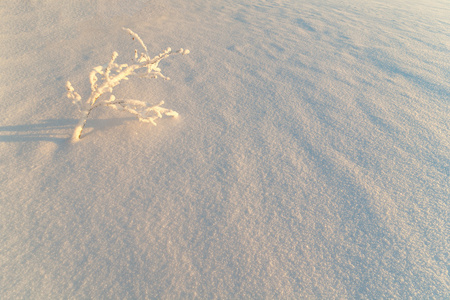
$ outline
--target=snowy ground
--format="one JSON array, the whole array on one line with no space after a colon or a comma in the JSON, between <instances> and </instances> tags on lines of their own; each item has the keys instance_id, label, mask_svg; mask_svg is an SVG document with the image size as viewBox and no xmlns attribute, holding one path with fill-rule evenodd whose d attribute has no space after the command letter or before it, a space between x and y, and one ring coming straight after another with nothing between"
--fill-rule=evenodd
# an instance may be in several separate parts
<instances>
[{"instance_id":1,"label":"snowy ground","mask_svg":"<svg viewBox=\"0 0 450 300\"><path fill-rule=\"evenodd\" d=\"M0 263L0 299L132 298L389 298L442 299L450 297L449 257L450 133L450 2L442 0L341 1L269 0L247 1L230 0L24 1L5 0L0 3ZM115 49L121 62L130 62L136 46L121 27L133 28L146 42L153 55L168 47L191 49L191 55L171 57L160 65L171 81L133 79L116 87L115 94L157 103L162 99L181 116L162 119L156 127L136 121L131 115L100 108L89 118L84 139L72 145L68 140L79 116L64 92L67 79L86 98L90 92L88 74L92 67L107 63Z\"/></svg>"}]
</instances>

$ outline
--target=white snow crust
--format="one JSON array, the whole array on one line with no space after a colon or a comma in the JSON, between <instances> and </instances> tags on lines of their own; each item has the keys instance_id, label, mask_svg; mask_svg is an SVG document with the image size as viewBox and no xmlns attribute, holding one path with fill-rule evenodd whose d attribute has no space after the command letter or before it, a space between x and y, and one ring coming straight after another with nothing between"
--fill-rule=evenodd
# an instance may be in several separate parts
<instances>
[{"instance_id":1,"label":"white snow crust","mask_svg":"<svg viewBox=\"0 0 450 300\"><path fill-rule=\"evenodd\" d=\"M450 298L449 255L450 143L450 2L438 0L351 1L347 0L290 1L274 0L173 0L23 1L5 0L0 2L0 299L8 299L328 299L446 299ZM136 45L121 27L132 28L145 41L151 56L170 46L191 49L188 56L160 62L170 81L137 79L125 82L114 89L117 98L139 99L156 105L162 101L179 113L179 117L162 119L155 127L113 110L99 108L92 112L79 143L70 144L70 137L79 117L77 109L65 96L67 79L85 96L91 92L87 75L94 66L109 60L114 50L120 53L124 64L132 61Z\"/></svg>"}]
</instances>

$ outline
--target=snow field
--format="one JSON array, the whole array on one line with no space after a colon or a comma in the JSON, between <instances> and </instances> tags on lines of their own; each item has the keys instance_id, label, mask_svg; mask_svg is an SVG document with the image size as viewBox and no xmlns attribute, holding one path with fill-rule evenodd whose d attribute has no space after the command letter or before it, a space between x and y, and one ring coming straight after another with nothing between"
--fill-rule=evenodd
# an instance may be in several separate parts
<instances>
[{"instance_id":1,"label":"snow field","mask_svg":"<svg viewBox=\"0 0 450 300\"><path fill-rule=\"evenodd\" d=\"M233 1L100 1L93 6L81 1L63 4L58 1L35 2L28 5L13 0L0 5L2 31L0 96L4 105L0 106L0 294L2 298L317 298L445 298L449 296L448 251L448 213L450 159L449 134L449 5L442 1L315 1L254 1L250 4ZM163 61L160 66L171 81L134 79L115 88L116 97L128 97L156 103L163 101L180 114L177 119L163 118L156 127L140 123L125 113L99 109L87 120L86 135L76 144L67 143L79 116L64 94L67 79L85 95L91 91L87 77L91 68L108 61L113 50L118 52L120 63L132 59L135 46L120 28L127 27L138 33L154 56L167 47L191 49L191 55Z\"/></svg>"}]
</instances>

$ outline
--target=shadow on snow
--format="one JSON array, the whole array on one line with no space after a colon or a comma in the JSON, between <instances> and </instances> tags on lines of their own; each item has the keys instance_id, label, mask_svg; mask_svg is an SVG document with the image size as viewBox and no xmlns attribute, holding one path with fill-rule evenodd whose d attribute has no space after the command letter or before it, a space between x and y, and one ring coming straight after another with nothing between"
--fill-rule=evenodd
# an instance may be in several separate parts
<instances>
[{"instance_id":1,"label":"shadow on snow","mask_svg":"<svg viewBox=\"0 0 450 300\"><path fill-rule=\"evenodd\" d=\"M58 144L69 140L74 129L78 121L77 119L47 119L49 120L44 120L38 123L7 126L0 126L0 142L38 142L40 141L53 142ZM121 125L130 120L135 120L135 118L128 117L128 118L93 119L87 121L85 129L91 129L82 135L84 136L90 135L92 132Z\"/></svg>"}]
</instances>

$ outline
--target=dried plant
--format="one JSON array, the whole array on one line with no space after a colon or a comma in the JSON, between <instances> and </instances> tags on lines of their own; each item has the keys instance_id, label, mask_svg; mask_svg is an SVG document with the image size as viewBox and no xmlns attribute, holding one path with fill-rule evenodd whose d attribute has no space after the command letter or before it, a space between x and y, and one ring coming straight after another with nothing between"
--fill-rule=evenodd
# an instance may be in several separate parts
<instances>
[{"instance_id":1,"label":"dried plant","mask_svg":"<svg viewBox=\"0 0 450 300\"><path fill-rule=\"evenodd\" d=\"M171 79L162 75L161 70L158 66L159 62L173 54L180 54L185 55L189 53L189 50L180 49L173 53L170 47L152 59L148 54L147 47L139 36L131 30L127 28L122 28L130 34L133 40L138 41L144 50L138 57L138 50L135 50L135 64L131 65L123 64L117 64L116 60L118 56L118 52L113 52L110 62L105 66L96 66L90 73L89 77L91 85L91 94L87 100L83 102L81 96L76 92L69 81L66 84L68 98L73 99L73 103L79 106L79 109L82 115L72 135L72 141L78 141L80 138L88 117L92 110L101 106L105 106L120 110L126 111L137 116L139 121L151 123L156 126L155 120L162 117L164 115L174 117L178 116L178 112L162 107L163 101L156 105L152 105L143 101L131 99L116 99L113 93L113 88L118 85L123 80L128 80L130 76L135 76L149 78L155 78L160 77L166 80ZM109 94L109 98L105 99L100 99L104 94ZM102 76L99 81L97 75Z\"/></svg>"}]
</instances>

